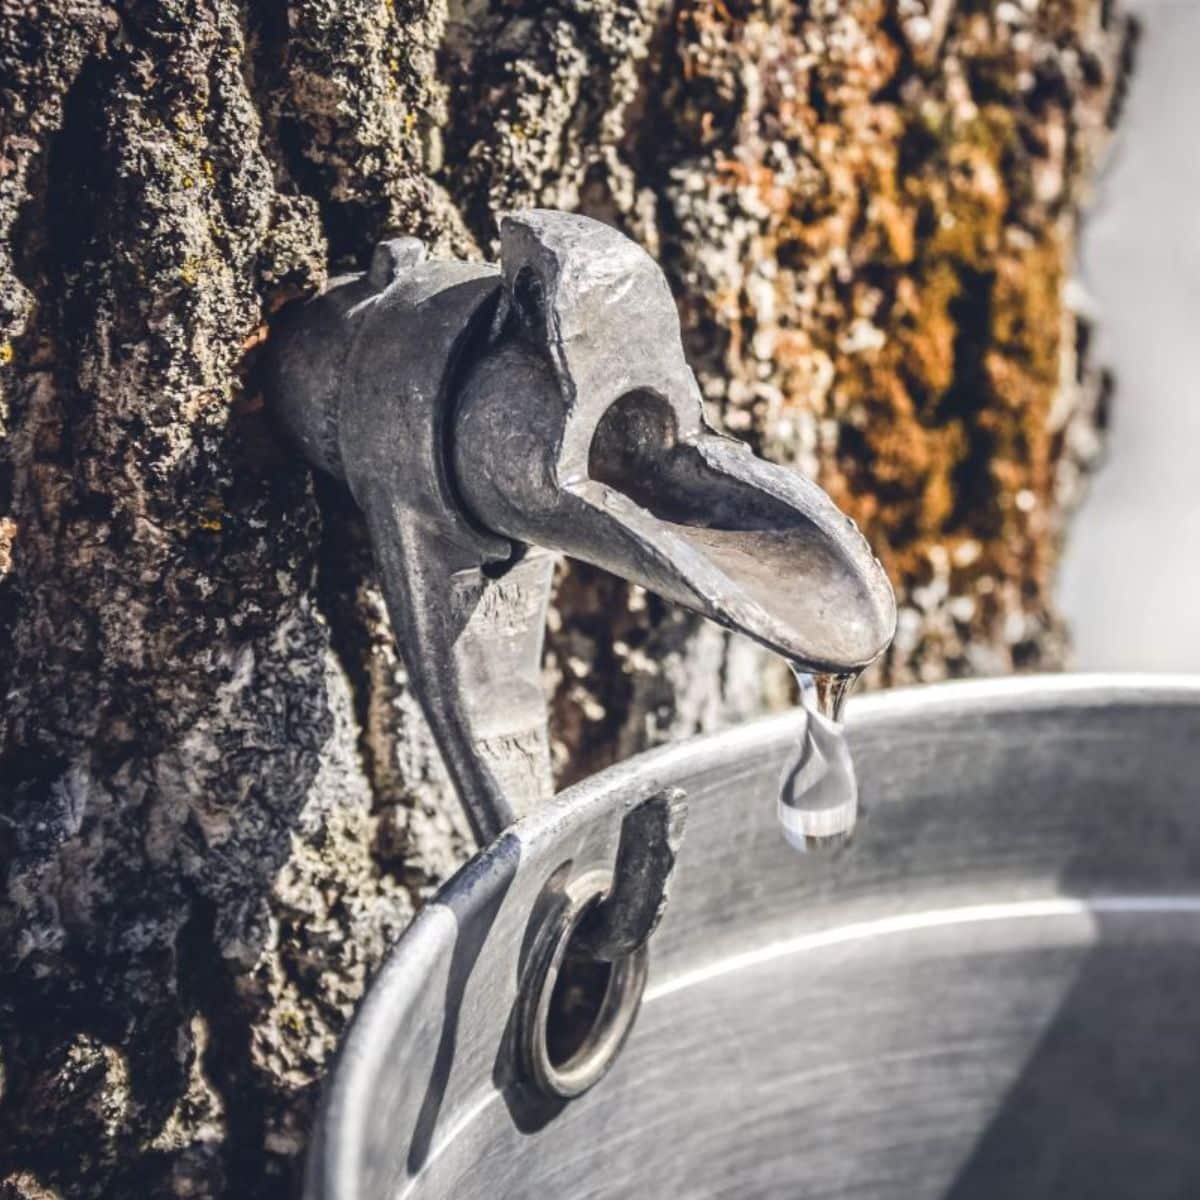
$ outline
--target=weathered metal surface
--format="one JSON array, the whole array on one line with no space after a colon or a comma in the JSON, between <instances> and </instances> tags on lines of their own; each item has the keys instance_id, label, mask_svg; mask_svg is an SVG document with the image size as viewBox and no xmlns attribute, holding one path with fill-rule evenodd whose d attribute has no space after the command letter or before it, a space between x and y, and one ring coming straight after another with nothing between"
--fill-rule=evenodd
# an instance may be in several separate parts
<instances>
[{"instance_id":1,"label":"weathered metal surface","mask_svg":"<svg viewBox=\"0 0 1200 1200\"><path fill-rule=\"evenodd\" d=\"M456 478L469 507L487 526L522 542L548 547L611 571L751 637L809 671L829 673L862 669L883 652L895 630L895 601L887 579L858 530L817 485L797 472L757 458L745 444L713 432L704 420L699 389L683 355L677 311L665 278L647 253L615 230L590 219L556 212L533 211L506 217L501 227L502 261L509 318L464 383L452 440Z\"/></svg>"},{"instance_id":2,"label":"weathered metal surface","mask_svg":"<svg viewBox=\"0 0 1200 1200\"><path fill-rule=\"evenodd\" d=\"M474 527L455 500L444 462L444 427L454 364L493 313L499 298L498 273L488 266L426 261L409 239L378 248L369 274L338 282L328 292L283 320L272 364L271 395L276 414L311 462L345 480L365 515L397 644L477 837L490 840L513 819L512 801L549 794L549 765L539 672L550 564L544 555L521 564L508 582L488 580L481 568L510 557L511 544ZM513 761L507 772L489 769L493 758ZM506 789L500 779L518 775L520 786Z\"/></svg>"},{"instance_id":3,"label":"weathered metal surface","mask_svg":"<svg viewBox=\"0 0 1200 1200\"><path fill-rule=\"evenodd\" d=\"M686 819L686 792L673 787L633 807L624 820L617 848L611 888L580 928L581 939L599 961L613 962L646 944L665 911L669 883L681 847Z\"/></svg>"},{"instance_id":4,"label":"weathered metal surface","mask_svg":"<svg viewBox=\"0 0 1200 1200\"><path fill-rule=\"evenodd\" d=\"M714 433L704 421L699 390L684 357L676 308L663 273L646 252L619 232L582 216L535 210L504 218L500 267L425 259L419 243L407 238L380 246L366 275L345 279L282 323L272 339L271 397L275 412L312 463L345 480L364 512L401 654L476 834L484 845L550 790L546 722L539 673L550 573L544 550L564 552L645 586L756 640L812 671L860 671L884 650L896 627L892 587L860 533L814 482L759 459L745 445Z\"/></svg>"},{"instance_id":5,"label":"weathered metal surface","mask_svg":"<svg viewBox=\"0 0 1200 1200\"><path fill-rule=\"evenodd\" d=\"M311 1200L696 1197L1035 1197L1164 1200L1200 1190L1200 1034L1193 1016L1200 971L1200 680L1058 678L948 685L868 697L850 705L849 728L866 816L846 854L798 858L780 839L773 814L779 774L801 727L797 713L645 755L574 788L503 836L463 870L414 923L367 994L333 1074L313 1146L307 1193ZM570 1104L532 1103L514 1079L514 1021L533 937L544 921L547 895L594 870L611 870L626 807L673 785L689 791L689 835L680 852L670 909L654 937L643 1012L620 1060L600 1086Z\"/></svg>"}]
</instances>

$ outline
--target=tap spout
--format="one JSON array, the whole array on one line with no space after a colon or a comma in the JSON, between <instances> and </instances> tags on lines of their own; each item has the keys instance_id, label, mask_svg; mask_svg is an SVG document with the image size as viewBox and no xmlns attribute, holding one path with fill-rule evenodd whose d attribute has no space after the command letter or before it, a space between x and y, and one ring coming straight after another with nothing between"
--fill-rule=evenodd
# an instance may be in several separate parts
<instances>
[{"instance_id":1,"label":"tap spout","mask_svg":"<svg viewBox=\"0 0 1200 1200\"><path fill-rule=\"evenodd\" d=\"M659 266L635 243L596 221L561 213L530 210L502 221L500 266L430 258L413 238L382 243L366 273L334 280L323 294L280 315L271 332L266 379L271 408L283 429L310 462L345 483L365 517L399 650L477 838L484 844L553 789L539 666L554 551L603 567L758 640L804 671L835 673L858 671L883 650L892 635L896 609L888 581L856 528L814 482L764 460L705 425L698 386L684 358L674 301Z\"/></svg>"},{"instance_id":2,"label":"tap spout","mask_svg":"<svg viewBox=\"0 0 1200 1200\"><path fill-rule=\"evenodd\" d=\"M453 441L454 478L467 506L485 526L519 542L547 547L605 568L752 638L784 657L798 670L823 673L859 672L883 651L894 633L896 610L890 583L857 527L816 484L794 471L759 459L743 444L712 431L704 421L699 390L684 357L675 305L660 269L642 249L615 231L583 217L536 211L505 219L502 229L504 292L490 349L479 357L458 394Z\"/></svg>"}]
</instances>

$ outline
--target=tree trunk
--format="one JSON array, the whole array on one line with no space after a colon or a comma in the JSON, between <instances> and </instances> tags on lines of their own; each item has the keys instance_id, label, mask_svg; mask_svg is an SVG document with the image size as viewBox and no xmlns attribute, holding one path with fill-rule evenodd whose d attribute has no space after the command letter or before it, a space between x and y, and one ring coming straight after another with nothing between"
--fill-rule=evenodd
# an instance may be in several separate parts
<instances>
[{"instance_id":1,"label":"tree trunk","mask_svg":"<svg viewBox=\"0 0 1200 1200\"><path fill-rule=\"evenodd\" d=\"M1131 38L1107 0L370 0L9 0L1 4L0 291L3 461L0 465L0 1035L0 1197L294 1195L314 1100L342 1028L386 948L469 847L434 749L397 661L356 512L276 440L264 415L255 364L273 313L394 232L417 234L443 253L491 254L498 211L528 204L580 210L617 224L658 256L676 288L689 352L716 420L770 457L814 474L865 529L898 588L900 631L875 683L1059 665L1065 645L1049 592L1059 537L1103 423L1103 388L1083 362L1087 331L1070 309L1068 284L1081 198L1116 111ZM590 569L561 571L546 662L558 769L564 782L649 745L786 701L784 673L742 643Z\"/></svg>"}]
</instances>

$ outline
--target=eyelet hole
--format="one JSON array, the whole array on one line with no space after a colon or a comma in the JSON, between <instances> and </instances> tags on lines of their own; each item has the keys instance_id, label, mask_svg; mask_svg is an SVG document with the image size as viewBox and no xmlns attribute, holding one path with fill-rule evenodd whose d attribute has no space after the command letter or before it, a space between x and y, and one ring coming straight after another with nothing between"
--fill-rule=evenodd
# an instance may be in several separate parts
<instances>
[{"instance_id":1,"label":"eyelet hole","mask_svg":"<svg viewBox=\"0 0 1200 1200\"><path fill-rule=\"evenodd\" d=\"M647 974L647 955L645 947L610 964L593 959L582 947L577 936L580 924L590 908L604 898L612 879L607 872L590 872L568 886L565 906L560 910L546 936L536 971L531 980L523 1027L524 1058L531 1081L548 1096L573 1099L596 1084L614 1062L632 1028L641 1000Z\"/></svg>"},{"instance_id":2,"label":"eyelet hole","mask_svg":"<svg viewBox=\"0 0 1200 1200\"><path fill-rule=\"evenodd\" d=\"M612 980L613 969L612 964L580 957L568 946L565 959L554 985L547 1014L546 1037L547 1052L551 1063L557 1070L565 1067L586 1048L602 1013Z\"/></svg>"}]
</instances>

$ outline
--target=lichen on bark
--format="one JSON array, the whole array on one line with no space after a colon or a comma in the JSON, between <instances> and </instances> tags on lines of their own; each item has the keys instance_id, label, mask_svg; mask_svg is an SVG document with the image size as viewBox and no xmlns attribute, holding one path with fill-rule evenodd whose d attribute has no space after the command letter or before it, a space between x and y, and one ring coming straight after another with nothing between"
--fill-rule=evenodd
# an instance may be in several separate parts
<instances>
[{"instance_id":1,"label":"lichen on bark","mask_svg":"<svg viewBox=\"0 0 1200 1200\"><path fill-rule=\"evenodd\" d=\"M361 527L349 503L278 444L263 409L255 368L275 310L364 258L381 235L415 232L441 253L492 253L499 210L533 204L580 209L619 225L659 256L672 282L712 418L774 458L815 474L867 530L899 589L901 632L876 681L1058 665L1065 645L1049 592L1062 527L1094 448L1105 397L1068 299L1079 210L1117 108L1130 42L1127 23L1101 0L810 0L267 0L29 0L0 8L0 860L0 1196L290 1195L316 1092L342 1027L386 947L467 846L439 761L393 648ZM787 682L752 648L596 571L561 570L546 660L560 778L568 780L656 741L742 717L787 698Z\"/></svg>"}]
</instances>

